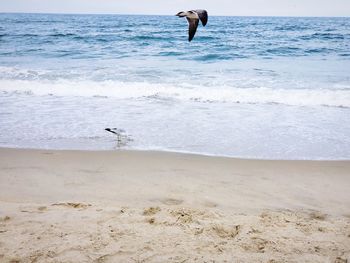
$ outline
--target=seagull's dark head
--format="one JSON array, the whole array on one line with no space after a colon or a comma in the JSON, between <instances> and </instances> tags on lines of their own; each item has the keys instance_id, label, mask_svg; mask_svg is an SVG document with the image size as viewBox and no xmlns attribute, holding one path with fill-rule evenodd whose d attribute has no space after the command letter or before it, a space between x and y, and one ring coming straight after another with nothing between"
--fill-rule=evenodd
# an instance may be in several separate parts
<instances>
[{"instance_id":1,"label":"seagull's dark head","mask_svg":"<svg viewBox=\"0 0 350 263\"><path fill-rule=\"evenodd\" d=\"M186 12L180 11L182 12L177 13L176 16L181 17L185 17L186 16Z\"/></svg>"}]
</instances>

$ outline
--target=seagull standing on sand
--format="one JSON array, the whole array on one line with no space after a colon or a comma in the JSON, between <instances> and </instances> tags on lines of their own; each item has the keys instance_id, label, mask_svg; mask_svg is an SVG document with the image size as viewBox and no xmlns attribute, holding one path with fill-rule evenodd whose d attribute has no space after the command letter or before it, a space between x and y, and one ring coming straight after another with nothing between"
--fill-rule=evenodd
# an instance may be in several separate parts
<instances>
[{"instance_id":1,"label":"seagull standing on sand","mask_svg":"<svg viewBox=\"0 0 350 263\"><path fill-rule=\"evenodd\" d=\"M188 40L191 41L193 38L196 32L198 25L200 19L204 27L207 23L208 19L208 14L206 10L190 10L192 11L183 12L183 11L176 14L176 16L181 17L186 17L187 20L189 24L189 36Z\"/></svg>"}]
</instances>

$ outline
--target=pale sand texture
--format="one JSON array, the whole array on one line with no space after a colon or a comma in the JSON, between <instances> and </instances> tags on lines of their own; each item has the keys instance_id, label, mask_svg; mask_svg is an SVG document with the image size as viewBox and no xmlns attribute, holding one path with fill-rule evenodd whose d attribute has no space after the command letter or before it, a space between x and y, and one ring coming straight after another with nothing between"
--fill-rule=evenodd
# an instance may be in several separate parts
<instances>
[{"instance_id":1,"label":"pale sand texture","mask_svg":"<svg viewBox=\"0 0 350 263\"><path fill-rule=\"evenodd\" d=\"M331 162L325 161L272 161L246 160L157 152L100 152L0 149L0 262L247 262L350 262L350 161Z\"/></svg>"}]
</instances>

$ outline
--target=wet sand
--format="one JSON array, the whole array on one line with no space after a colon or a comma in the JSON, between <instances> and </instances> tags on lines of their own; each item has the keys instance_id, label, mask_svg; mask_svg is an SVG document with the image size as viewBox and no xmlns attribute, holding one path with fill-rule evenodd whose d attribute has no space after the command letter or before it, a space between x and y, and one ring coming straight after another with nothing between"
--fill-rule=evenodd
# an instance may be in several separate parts
<instances>
[{"instance_id":1,"label":"wet sand","mask_svg":"<svg viewBox=\"0 0 350 263\"><path fill-rule=\"evenodd\" d=\"M0 149L0 262L214 262L350 262L350 161L283 161L249 160L173 153L124 151L65 151L10 149Z\"/></svg>"}]
</instances>

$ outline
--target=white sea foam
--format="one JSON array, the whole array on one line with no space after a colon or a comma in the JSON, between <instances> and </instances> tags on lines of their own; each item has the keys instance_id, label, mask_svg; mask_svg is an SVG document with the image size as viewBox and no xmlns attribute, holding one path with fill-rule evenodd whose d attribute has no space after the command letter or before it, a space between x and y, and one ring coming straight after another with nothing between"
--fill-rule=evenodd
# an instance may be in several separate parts
<instances>
[{"instance_id":1,"label":"white sea foam","mask_svg":"<svg viewBox=\"0 0 350 263\"><path fill-rule=\"evenodd\" d=\"M202 102L224 102L241 103L264 104L281 104L299 106L311 106L350 107L350 87L343 87L336 89L283 89L260 87L248 88L244 88L228 86L195 86L184 83L175 85L171 84L158 84L143 82L93 81L77 81L63 80L57 81L29 80L0 80L0 91L4 93L17 93L42 96L49 95L57 96L90 97L98 96L122 99L153 98L165 99L186 100Z\"/></svg>"}]
</instances>

